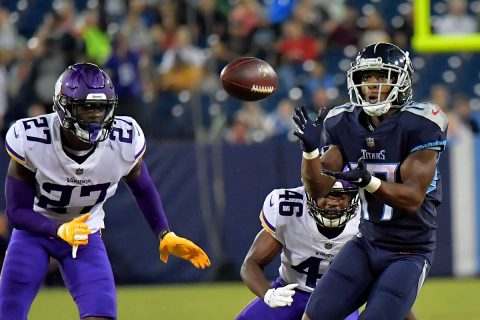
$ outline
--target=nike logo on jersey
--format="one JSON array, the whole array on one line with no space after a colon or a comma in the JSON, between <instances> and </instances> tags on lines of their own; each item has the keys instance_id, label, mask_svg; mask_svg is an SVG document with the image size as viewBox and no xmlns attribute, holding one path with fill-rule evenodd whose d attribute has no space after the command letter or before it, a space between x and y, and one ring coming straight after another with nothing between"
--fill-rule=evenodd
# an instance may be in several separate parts
<instances>
[{"instance_id":1,"label":"nike logo on jersey","mask_svg":"<svg viewBox=\"0 0 480 320\"><path fill-rule=\"evenodd\" d=\"M440 111L440 109L436 109L438 110L432 110L432 113L433 115L437 115Z\"/></svg>"},{"instance_id":2,"label":"nike logo on jersey","mask_svg":"<svg viewBox=\"0 0 480 320\"><path fill-rule=\"evenodd\" d=\"M273 207L273 200L272 202L273 194L270 198L270 204L269 202L270 207Z\"/></svg>"},{"instance_id":3,"label":"nike logo on jersey","mask_svg":"<svg viewBox=\"0 0 480 320\"><path fill-rule=\"evenodd\" d=\"M16 129L14 126L14 135L16 139L17 137L18 139L19 135L16 131Z\"/></svg>"}]
</instances>

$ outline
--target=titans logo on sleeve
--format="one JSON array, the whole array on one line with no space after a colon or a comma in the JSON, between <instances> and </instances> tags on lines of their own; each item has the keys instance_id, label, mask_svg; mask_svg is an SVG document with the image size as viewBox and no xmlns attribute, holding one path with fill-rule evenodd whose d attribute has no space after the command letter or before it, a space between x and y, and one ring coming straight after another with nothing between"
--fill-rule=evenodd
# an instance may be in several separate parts
<instances>
[{"instance_id":1,"label":"titans logo on sleeve","mask_svg":"<svg viewBox=\"0 0 480 320\"><path fill-rule=\"evenodd\" d=\"M445 114L434 104L411 102L402 107L400 111L384 119L379 126L371 130L360 123L361 109L350 104L339 106L332 109L326 118L324 127L327 145L333 144L339 146L347 165L353 168L360 157L364 157L367 169L377 177L384 181L401 183L400 167L407 156L414 152L425 149L432 149L441 152L446 147L446 132L447 122ZM359 229L362 235L384 247L396 250L409 249L407 250L430 251L434 249L437 226L435 222L435 207L441 203L442 196L440 175L438 169L429 187L424 201L418 213L413 215L408 215L401 210L390 207L367 192L360 190L361 204L361 221Z\"/></svg>"}]
</instances>

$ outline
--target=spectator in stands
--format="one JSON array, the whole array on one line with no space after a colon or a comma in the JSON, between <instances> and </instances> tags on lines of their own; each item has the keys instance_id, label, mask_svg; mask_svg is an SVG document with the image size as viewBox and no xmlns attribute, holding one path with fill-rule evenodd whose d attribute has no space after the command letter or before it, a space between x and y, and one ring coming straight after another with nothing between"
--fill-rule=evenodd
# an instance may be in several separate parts
<instances>
[{"instance_id":1,"label":"spectator in stands","mask_svg":"<svg viewBox=\"0 0 480 320\"><path fill-rule=\"evenodd\" d=\"M291 1L277 0L273 0L268 2L267 1L266 12L267 19L269 23L273 28L277 37L280 36L283 23L290 19L296 6L297 2L296 0Z\"/></svg>"},{"instance_id":2,"label":"spectator in stands","mask_svg":"<svg viewBox=\"0 0 480 320\"><path fill-rule=\"evenodd\" d=\"M450 110L450 106L452 105L452 101L449 89L447 85L439 83L435 84L432 84L430 88L430 92L429 101L430 101L438 106L445 112L449 112Z\"/></svg>"},{"instance_id":3,"label":"spectator in stands","mask_svg":"<svg viewBox=\"0 0 480 320\"><path fill-rule=\"evenodd\" d=\"M453 100L448 86L444 84L438 83L432 85L430 89L430 95L428 99L433 103L440 107L447 117L448 118L449 126L447 135L447 139L448 143L456 141L466 134L470 134L468 129L462 122L458 114L455 113L452 107L453 103Z\"/></svg>"},{"instance_id":4,"label":"spectator in stands","mask_svg":"<svg viewBox=\"0 0 480 320\"><path fill-rule=\"evenodd\" d=\"M244 0L236 3L231 8L228 14L228 21L227 32L225 36L220 38L220 41L213 43L213 52L215 57L219 62L221 64L226 64L232 59L239 56L257 56L256 52L259 50L256 45L255 41L253 41L253 37L257 29L262 22L262 17L263 7L259 4L257 0Z\"/></svg>"},{"instance_id":5,"label":"spectator in stands","mask_svg":"<svg viewBox=\"0 0 480 320\"><path fill-rule=\"evenodd\" d=\"M357 6L352 5L346 6L346 12L344 18L338 21L334 20L329 21L328 30L328 35L327 48L330 50L343 50L346 46L351 45L357 46L358 42L361 35L361 30L358 24L358 17L359 15Z\"/></svg>"},{"instance_id":6,"label":"spectator in stands","mask_svg":"<svg viewBox=\"0 0 480 320\"><path fill-rule=\"evenodd\" d=\"M235 113L233 116L232 123L227 130L225 135L225 139L228 143L233 144L248 144L252 143L251 137L248 130L248 125L244 116L240 113Z\"/></svg>"},{"instance_id":7,"label":"spectator in stands","mask_svg":"<svg viewBox=\"0 0 480 320\"><path fill-rule=\"evenodd\" d=\"M37 109L43 109L43 114L51 104L51 94L49 95L50 88L54 87L57 78L69 64L74 63L76 59L76 40L70 33L54 33L53 36L43 39L39 36L37 46L32 53L36 54L29 63L28 72L25 78L18 89L17 98L13 100L8 112L10 120L15 120L19 118L27 116L30 112L29 110L32 106L36 109L35 113L42 112Z\"/></svg>"},{"instance_id":8,"label":"spectator in stands","mask_svg":"<svg viewBox=\"0 0 480 320\"><path fill-rule=\"evenodd\" d=\"M103 30L100 23L99 14L96 10L88 10L83 13L83 24L79 30L81 37L85 44L86 56L89 61L102 65L106 62L111 53L111 45L109 37L106 32L106 30Z\"/></svg>"},{"instance_id":9,"label":"spectator in stands","mask_svg":"<svg viewBox=\"0 0 480 320\"><path fill-rule=\"evenodd\" d=\"M179 92L183 90L194 91L199 89L199 85L202 80L206 58L202 49L192 44L191 32L188 26L182 26L176 31L174 40L172 46L166 50L163 56L159 67L160 77L159 86L160 90L168 90L174 92Z\"/></svg>"},{"instance_id":10,"label":"spectator in stands","mask_svg":"<svg viewBox=\"0 0 480 320\"><path fill-rule=\"evenodd\" d=\"M387 25L384 19L379 11L375 9L367 12L362 19L364 25L363 26L364 29L361 34L359 40L358 47L365 47L370 44L380 42L390 42L390 36L387 30Z\"/></svg>"},{"instance_id":11,"label":"spectator in stands","mask_svg":"<svg viewBox=\"0 0 480 320\"><path fill-rule=\"evenodd\" d=\"M303 68L303 63L310 60L314 60L319 56L325 40L326 39L313 37L312 35L307 34L305 28L306 26L299 21L291 19L285 22L282 26L282 34L276 44L276 49L280 58L279 61L280 63L277 72L279 79L279 87L280 91L287 91L294 87L299 85L299 79L305 72Z\"/></svg>"},{"instance_id":12,"label":"spectator in stands","mask_svg":"<svg viewBox=\"0 0 480 320\"><path fill-rule=\"evenodd\" d=\"M446 1L448 8L448 13L444 15L432 19L433 28L435 33L442 34L470 34L478 32L478 23L475 17L468 13L468 0L450 0Z\"/></svg>"},{"instance_id":13,"label":"spectator in stands","mask_svg":"<svg viewBox=\"0 0 480 320\"><path fill-rule=\"evenodd\" d=\"M231 127L227 131L227 136L226 140L231 143L240 144L258 143L263 141L269 136L266 127L266 118L267 116L263 110L259 102L252 101L250 102L244 102L239 110L234 113Z\"/></svg>"},{"instance_id":14,"label":"spectator in stands","mask_svg":"<svg viewBox=\"0 0 480 320\"><path fill-rule=\"evenodd\" d=\"M282 35L277 43L276 47L283 60L282 63L288 63L297 62L301 63L310 60L316 59L320 53L318 40L306 32L304 24L296 20L288 20L282 27Z\"/></svg>"},{"instance_id":15,"label":"spectator in stands","mask_svg":"<svg viewBox=\"0 0 480 320\"><path fill-rule=\"evenodd\" d=\"M5 123L5 115L8 109L8 89L7 78L8 80L7 70L4 65L3 66L0 62L0 131L2 131L4 127Z\"/></svg>"},{"instance_id":16,"label":"spectator in stands","mask_svg":"<svg viewBox=\"0 0 480 320\"><path fill-rule=\"evenodd\" d=\"M207 47L208 38L213 35L219 38L225 38L227 31L227 27L228 23L226 14L220 9L215 0L201 0L196 3L196 23L194 26L194 34L197 40L197 44L202 48Z\"/></svg>"},{"instance_id":17,"label":"spectator in stands","mask_svg":"<svg viewBox=\"0 0 480 320\"><path fill-rule=\"evenodd\" d=\"M395 24L391 30L392 34L392 38L395 44L396 44L400 47L404 48L408 50L411 48L411 39L414 33L413 24L414 17L413 16L413 6L409 3L404 3L402 7L401 15L397 22L400 24Z\"/></svg>"},{"instance_id":18,"label":"spectator in stands","mask_svg":"<svg viewBox=\"0 0 480 320\"><path fill-rule=\"evenodd\" d=\"M303 86L304 92L308 102L310 102L314 99L314 95L317 90L322 89L327 89L334 88L336 84L333 75L328 73L323 63L319 61L312 61L312 66L311 71L307 74L306 81ZM306 105L310 105L310 103L306 103Z\"/></svg>"},{"instance_id":19,"label":"spectator in stands","mask_svg":"<svg viewBox=\"0 0 480 320\"><path fill-rule=\"evenodd\" d=\"M105 70L110 76L116 89L119 101L117 109L117 114L131 116L138 120L142 120L142 80L140 76L140 56L139 52L135 51L130 48L129 38L123 32L116 35L112 45L112 54L105 63Z\"/></svg>"},{"instance_id":20,"label":"spectator in stands","mask_svg":"<svg viewBox=\"0 0 480 320\"><path fill-rule=\"evenodd\" d=\"M17 54L18 54L17 50L19 49L20 41L19 36L14 24L10 20L10 12L5 8L0 7L0 64L7 66L12 62Z\"/></svg>"},{"instance_id":21,"label":"spectator in stands","mask_svg":"<svg viewBox=\"0 0 480 320\"><path fill-rule=\"evenodd\" d=\"M135 1L129 1L129 9L127 14L123 22L120 27L120 31L128 40L127 42L129 47L131 50L139 53L147 49L151 45L152 39L148 32L148 28L145 22L142 18L142 13L146 10L146 6L145 1L133 0Z\"/></svg>"},{"instance_id":22,"label":"spectator in stands","mask_svg":"<svg viewBox=\"0 0 480 320\"><path fill-rule=\"evenodd\" d=\"M467 97L463 95L455 95L453 101L453 109L454 111L465 126L467 126L474 134L478 134L480 131L479 116L478 111L475 112L471 109L469 101Z\"/></svg>"},{"instance_id":23,"label":"spectator in stands","mask_svg":"<svg viewBox=\"0 0 480 320\"><path fill-rule=\"evenodd\" d=\"M305 27L306 34L316 37L324 36L327 31L327 27L329 23L330 19L329 15L326 9L320 4L316 2L312 1L299 1L295 7L293 13L293 19L302 23Z\"/></svg>"},{"instance_id":24,"label":"spectator in stands","mask_svg":"<svg viewBox=\"0 0 480 320\"><path fill-rule=\"evenodd\" d=\"M321 108L324 108L326 112L327 111L331 109L334 105L337 105L333 102L340 101L346 101L342 98L343 99L338 99L330 98L329 96L328 89L322 87L318 87L312 94L312 105L314 108L314 114L318 114Z\"/></svg>"},{"instance_id":25,"label":"spectator in stands","mask_svg":"<svg viewBox=\"0 0 480 320\"><path fill-rule=\"evenodd\" d=\"M291 118L294 113L295 106L293 101L289 99L282 99L278 104L275 110L269 113L266 119L266 125L268 133L272 138L283 141L287 141L293 139L293 132L295 129L295 125L291 119Z\"/></svg>"}]
</instances>

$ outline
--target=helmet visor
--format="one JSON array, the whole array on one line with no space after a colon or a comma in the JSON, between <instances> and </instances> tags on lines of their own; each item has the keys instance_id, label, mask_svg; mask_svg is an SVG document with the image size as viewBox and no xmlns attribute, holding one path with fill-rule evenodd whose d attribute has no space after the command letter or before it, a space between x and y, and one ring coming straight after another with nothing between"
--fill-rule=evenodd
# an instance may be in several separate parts
<instances>
[{"instance_id":1,"label":"helmet visor","mask_svg":"<svg viewBox=\"0 0 480 320\"><path fill-rule=\"evenodd\" d=\"M110 101L75 101L70 103L71 113L72 117L78 122L81 127L86 124L91 123L97 123L102 124L107 121L109 116L112 112L115 104Z\"/></svg>"}]
</instances>

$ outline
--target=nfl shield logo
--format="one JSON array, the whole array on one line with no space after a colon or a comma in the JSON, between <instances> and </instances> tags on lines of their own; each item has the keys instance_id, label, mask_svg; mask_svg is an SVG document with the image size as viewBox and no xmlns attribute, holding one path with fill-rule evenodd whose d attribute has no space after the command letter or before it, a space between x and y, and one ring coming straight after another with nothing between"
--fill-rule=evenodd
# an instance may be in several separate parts
<instances>
[{"instance_id":1,"label":"nfl shield logo","mask_svg":"<svg viewBox=\"0 0 480 320\"><path fill-rule=\"evenodd\" d=\"M331 249L333 246L333 244L328 242L326 243L324 244L326 245L324 245L326 249Z\"/></svg>"},{"instance_id":2,"label":"nfl shield logo","mask_svg":"<svg viewBox=\"0 0 480 320\"><path fill-rule=\"evenodd\" d=\"M367 137L366 140L367 147L372 148L376 147L375 146L375 143L374 138L370 137Z\"/></svg>"},{"instance_id":3,"label":"nfl shield logo","mask_svg":"<svg viewBox=\"0 0 480 320\"><path fill-rule=\"evenodd\" d=\"M83 173L83 169L81 168L77 168L75 172L76 172L77 175L82 175Z\"/></svg>"}]
</instances>

